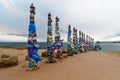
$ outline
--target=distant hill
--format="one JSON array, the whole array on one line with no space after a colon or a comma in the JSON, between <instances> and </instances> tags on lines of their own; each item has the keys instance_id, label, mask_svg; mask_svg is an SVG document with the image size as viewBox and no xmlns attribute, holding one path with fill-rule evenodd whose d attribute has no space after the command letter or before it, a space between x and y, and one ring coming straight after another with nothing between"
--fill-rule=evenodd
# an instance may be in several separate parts
<instances>
[{"instance_id":1,"label":"distant hill","mask_svg":"<svg viewBox=\"0 0 120 80\"><path fill-rule=\"evenodd\" d=\"M120 41L96 41L96 43L120 43Z\"/></svg>"}]
</instances>

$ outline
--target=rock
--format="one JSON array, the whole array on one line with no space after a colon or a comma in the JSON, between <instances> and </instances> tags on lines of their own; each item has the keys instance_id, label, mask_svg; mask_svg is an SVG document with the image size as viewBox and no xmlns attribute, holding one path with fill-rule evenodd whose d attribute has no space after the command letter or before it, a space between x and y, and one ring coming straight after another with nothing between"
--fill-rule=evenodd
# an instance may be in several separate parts
<instances>
[{"instance_id":1,"label":"rock","mask_svg":"<svg viewBox=\"0 0 120 80\"><path fill-rule=\"evenodd\" d=\"M2 56L1 54L1 58L9 58L11 56L7 54L3 54Z\"/></svg>"},{"instance_id":2,"label":"rock","mask_svg":"<svg viewBox=\"0 0 120 80\"><path fill-rule=\"evenodd\" d=\"M63 48L62 51L62 53L67 53L67 49L65 48Z\"/></svg>"},{"instance_id":3,"label":"rock","mask_svg":"<svg viewBox=\"0 0 120 80\"><path fill-rule=\"evenodd\" d=\"M2 55L0 59L0 68L9 67L18 65L18 57L16 56L4 56Z\"/></svg>"},{"instance_id":4,"label":"rock","mask_svg":"<svg viewBox=\"0 0 120 80\"><path fill-rule=\"evenodd\" d=\"M26 55L25 60L29 60L29 55Z\"/></svg>"},{"instance_id":5,"label":"rock","mask_svg":"<svg viewBox=\"0 0 120 80\"><path fill-rule=\"evenodd\" d=\"M67 58L67 54L62 54L64 58Z\"/></svg>"},{"instance_id":6,"label":"rock","mask_svg":"<svg viewBox=\"0 0 120 80\"><path fill-rule=\"evenodd\" d=\"M43 51L45 52L42 52L42 57L48 57L47 51Z\"/></svg>"},{"instance_id":7,"label":"rock","mask_svg":"<svg viewBox=\"0 0 120 80\"><path fill-rule=\"evenodd\" d=\"M74 53L69 51L67 51L67 55L69 56L73 56Z\"/></svg>"},{"instance_id":8,"label":"rock","mask_svg":"<svg viewBox=\"0 0 120 80\"><path fill-rule=\"evenodd\" d=\"M78 49L81 51L79 52L85 52L85 49L83 48Z\"/></svg>"}]
</instances>

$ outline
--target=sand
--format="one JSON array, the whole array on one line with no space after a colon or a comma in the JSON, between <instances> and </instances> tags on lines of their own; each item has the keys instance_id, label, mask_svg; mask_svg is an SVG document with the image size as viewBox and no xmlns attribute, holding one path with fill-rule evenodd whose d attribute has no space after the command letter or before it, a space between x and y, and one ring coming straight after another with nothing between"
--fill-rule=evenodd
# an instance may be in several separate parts
<instances>
[{"instance_id":1,"label":"sand","mask_svg":"<svg viewBox=\"0 0 120 80\"><path fill-rule=\"evenodd\" d=\"M28 68L28 63L29 62L25 61L25 57L27 54L27 50L8 49L6 49L0 48L0 54L6 54L18 55L19 59L19 65L13 67L5 68L0 69L0 80L120 80L120 52L114 52L116 51L110 52L103 52L97 51L99 52L91 51L90 51L86 53L82 53L74 55L73 57L71 56L67 58L63 58L65 59L61 62L59 61L56 63L48 64L50 63L45 63L45 57L43 61L39 63L40 69L39 69L35 72L29 72L25 70ZM42 50L38 51L40 52L44 51Z\"/></svg>"}]
</instances>

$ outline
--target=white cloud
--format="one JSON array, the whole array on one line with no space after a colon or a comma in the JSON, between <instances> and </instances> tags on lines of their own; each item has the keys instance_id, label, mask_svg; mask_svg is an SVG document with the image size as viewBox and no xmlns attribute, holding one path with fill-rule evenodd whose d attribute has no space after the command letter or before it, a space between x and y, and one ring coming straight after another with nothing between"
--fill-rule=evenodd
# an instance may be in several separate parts
<instances>
[{"instance_id":1,"label":"white cloud","mask_svg":"<svg viewBox=\"0 0 120 80\"><path fill-rule=\"evenodd\" d=\"M12 34L4 33L0 33L0 41L5 42L27 42L28 37L27 39L26 35L24 36L25 35L15 34L10 33ZM38 36L38 42L45 42L45 39L43 38L39 38Z\"/></svg>"},{"instance_id":2,"label":"white cloud","mask_svg":"<svg viewBox=\"0 0 120 80\"><path fill-rule=\"evenodd\" d=\"M0 34L0 41L5 42L26 42L27 40L27 38L25 37L16 36L14 35L10 35Z\"/></svg>"},{"instance_id":3,"label":"white cloud","mask_svg":"<svg viewBox=\"0 0 120 80\"><path fill-rule=\"evenodd\" d=\"M1 0L0 2L4 7L4 8L10 12L12 13L10 14L18 15L16 16L20 15L24 16L25 15L25 11L19 8L23 6L21 5L17 5L15 0ZM20 1L16 1L20 4L22 2Z\"/></svg>"},{"instance_id":4,"label":"white cloud","mask_svg":"<svg viewBox=\"0 0 120 80\"><path fill-rule=\"evenodd\" d=\"M5 25L1 25L0 23L0 33L9 33L7 32L11 33L15 32L13 33L18 33L20 31L17 29L10 27L12 26Z\"/></svg>"},{"instance_id":5,"label":"white cloud","mask_svg":"<svg viewBox=\"0 0 120 80\"><path fill-rule=\"evenodd\" d=\"M104 40L103 37L115 34L115 32L120 30L120 23L119 25L120 17L120 9L119 11L120 4L119 6L120 1L118 0L0 0L0 5L4 6L6 10L2 9L3 11L3 13L5 13L4 11L8 11L8 12L12 14L13 15L8 14L11 16L16 19L11 19L11 21L16 21L12 23L9 23L10 18L7 22L7 16L4 16L6 20L3 20L7 23L0 23L1 24L6 25L10 25L5 28L1 27L0 32L2 31L5 32L10 32L19 33L23 31L26 32L28 28L29 22L29 7L31 3L32 2L33 2L36 8L36 13L35 18L37 30L37 32L40 36L41 37L40 41L46 41L47 21L47 16L48 12L50 12L52 13L53 25L53 31L54 29L55 18L57 15L60 19L60 28L64 30L65 30L68 28L68 24L71 24L72 27L76 27L77 29L82 31L87 34L92 36L93 37L97 40ZM66 41L67 37L66 39L67 34L65 34L61 33L61 38L64 38ZM109 38L108 40L114 40L110 38ZM14 24L14 28L9 26L13 26ZM115 39L118 40L118 38ZM1 18L1 14L0 16ZM17 29L18 27L18 31ZM24 27L24 31L23 29Z\"/></svg>"}]
</instances>

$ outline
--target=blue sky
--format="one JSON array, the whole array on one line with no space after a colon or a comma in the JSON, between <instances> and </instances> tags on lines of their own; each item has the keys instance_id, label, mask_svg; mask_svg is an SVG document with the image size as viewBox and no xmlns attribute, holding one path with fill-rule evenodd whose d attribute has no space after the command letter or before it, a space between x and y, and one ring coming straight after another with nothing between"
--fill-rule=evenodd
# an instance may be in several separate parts
<instances>
[{"instance_id":1,"label":"blue sky","mask_svg":"<svg viewBox=\"0 0 120 80\"><path fill-rule=\"evenodd\" d=\"M113 41L111 40L119 41L120 39L120 9L119 11L120 5L119 6L120 0L0 0L0 42L3 41L10 41L8 42L15 41L19 42L22 41L27 41L28 30L29 20L29 7L32 1L36 8L36 13L35 18L37 30L38 38L39 41L46 41L47 21L47 16L48 12L51 12L53 21L53 34L54 36L54 31L55 23L54 25L55 19L55 18L57 15L60 19L60 23L59 21L60 27L61 38L65 40L66 42L67 38L67 29L69 24L71 24L72 27L76 27L79 30L83 31L84 33L89 35L96 39L94 40L97 41Z\"/></svg>"}]
</instances>

